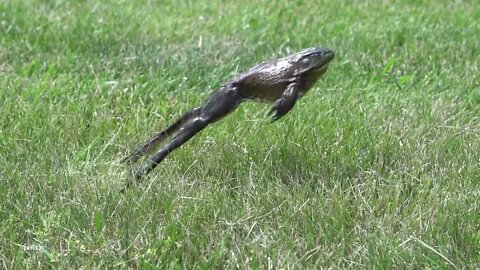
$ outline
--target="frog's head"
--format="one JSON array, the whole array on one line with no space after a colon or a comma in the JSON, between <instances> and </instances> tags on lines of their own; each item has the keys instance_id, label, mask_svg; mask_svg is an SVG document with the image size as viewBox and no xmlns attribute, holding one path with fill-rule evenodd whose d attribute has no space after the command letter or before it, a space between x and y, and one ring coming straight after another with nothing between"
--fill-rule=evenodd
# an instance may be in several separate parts
<instances>
[{"instance_id":1,"label":"frog's head","mask_svg":"<svg viewBox=\"0 0 480 270\"><path fill-rule=\"evenodd\" d=\"M329 62L333 59L335 55L333 51L329 49L325 48L310 48L301 51L292 56L291 61L296 70L296 75L300 76L314 73L315 74L323 74L327 70Z\"/></svg>"}]
</instances>

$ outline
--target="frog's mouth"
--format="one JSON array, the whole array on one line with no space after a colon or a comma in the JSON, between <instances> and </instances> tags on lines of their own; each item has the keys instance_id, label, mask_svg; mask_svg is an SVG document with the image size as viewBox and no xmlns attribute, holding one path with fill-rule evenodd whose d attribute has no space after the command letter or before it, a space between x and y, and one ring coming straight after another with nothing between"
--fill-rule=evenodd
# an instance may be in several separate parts
<instances>
[{"instance_id":1,"label":"frog's mouth","mask_svg":"<svg viewBox=\"0 0 480 270\"><path fill-rule=\"evenodd\" d=\"M322 66L314 70L313 71L314 74L320 76L324 74L328 69L328 63L327 63Z\"/></svg>"},{"instance_id":2,"label":"frog's mouth","mask_svg":"<svg viewBox=\"0 0 480 270\"><path fill-rule=\"evenodd\" d=\"M335 54L333 51L329 50L326 50L316 64L314 68L315 72L321 72L321 71L325 72L328 67L328 64L332 61L335 56Z\"/></svg>"}]
</instances>

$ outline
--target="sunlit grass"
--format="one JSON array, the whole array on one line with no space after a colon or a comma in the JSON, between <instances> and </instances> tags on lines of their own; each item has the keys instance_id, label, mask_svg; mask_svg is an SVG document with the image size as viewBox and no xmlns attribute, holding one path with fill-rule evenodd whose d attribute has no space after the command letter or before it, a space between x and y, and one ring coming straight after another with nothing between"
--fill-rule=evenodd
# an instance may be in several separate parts
<instances>
[{"instance_id":1,"label":"sunlit grass","mask_svg":"<svg viewBox=\"0 0 480 270\"><path fill-rule=\"evenodd\" d=\"M149 268L358 268L365 269L422 268L475 269L480 263L479 187L480 171L480 80L478 52L480 48L480 10L475 1L372 1L353 6L347 1L295 2L218 1L157 3L150 1L54 1L32 1L1 2L0 11L0 268ZM248 103L223 120L211 126L168 157L149 177L122 195L119 191L130 178L130 169L119 163L125 154L187 110L202 103L213 89L255 64L311 46L331 47L337 55L325 77L281 120L271 125L265 115L269 105Z\"/></svg>"}]
</instances>

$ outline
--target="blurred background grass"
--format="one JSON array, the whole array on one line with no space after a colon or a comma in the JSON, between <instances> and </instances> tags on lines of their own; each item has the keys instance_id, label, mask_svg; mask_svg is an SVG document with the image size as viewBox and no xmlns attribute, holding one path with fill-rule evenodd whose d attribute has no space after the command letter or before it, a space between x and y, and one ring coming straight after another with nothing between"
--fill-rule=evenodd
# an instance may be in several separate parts
<instances>
[{"instance_id":1,"label":"blurred background grass","mask_svg":"<svg viewBox=\"0 0 480 270\"><path fill-rule=\"evenodd\" d=\"M477 268L480 261L479 208L480 151L479 126L480 95L479 72L480 10L474 1L371 1L353 4L347 1L18 1L0 2L0 135L1 265L7 269L48 266L56 268L150 267L171 268L322 268ZM337 55L327 74L287 117L272 125L264 115L270 106L251 103L242 105L235 113L212 126L166 159L146 180L123 196L118 192L130 175L129 170L117 162L131 149L185 111L201 103L213 89L255 64L312 46L331 47Z\"/></svg>"}]
</instances>

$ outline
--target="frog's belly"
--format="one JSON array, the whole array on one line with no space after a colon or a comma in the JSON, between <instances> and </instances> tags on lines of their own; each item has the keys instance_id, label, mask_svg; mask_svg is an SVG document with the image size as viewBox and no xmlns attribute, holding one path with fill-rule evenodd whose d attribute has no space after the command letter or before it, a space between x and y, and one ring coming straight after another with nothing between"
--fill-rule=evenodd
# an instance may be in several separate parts
<instances>
[{"instance_id":1,"label":"frog's belly","mask_svg":"<svg viewBox=\"0 0 480 270\"><path fill-rule=\"evenodd\" d=\"M243 91L243 95L246 99L250 99L265 102L274 102L281 97L281 96L286 88L286 84L285 86L280 84L276 85L271 85L267 86L263 85L251 85Z\"/></svg>"},{"instance_id":2,"label":"frog's belly","mask_svg":"<svg viewBox=\"0 0 480 270\"><path fill-rule=\"evenodd\" d=\"M264 102L270 102L272 103L279 99L282 95L285 90L286 90L287 86L283 86L285 87L277 87L253 88L249 88L248 90L244 91L244 95L243 96L247 99ZM303 95L309 90L307 89L300 88L298 93L299 97L299 98L304 96Z\"/></svg>"}]
</instances>

